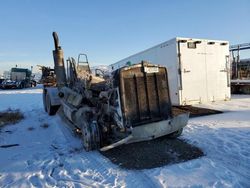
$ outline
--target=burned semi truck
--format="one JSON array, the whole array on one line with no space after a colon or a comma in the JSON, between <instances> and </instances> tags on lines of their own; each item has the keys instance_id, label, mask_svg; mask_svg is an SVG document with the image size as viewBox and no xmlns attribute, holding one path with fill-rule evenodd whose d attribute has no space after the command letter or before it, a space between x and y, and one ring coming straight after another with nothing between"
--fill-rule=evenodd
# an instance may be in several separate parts
<instances>
[{"instance_id":1,"label":"burned semi truck","mask_svg":"<svg viewBox=\"0 0 250 188\"><path fill-rule=\"evenodd\" d=\"M50 115L59 114L62 118L75 132L79 133L83 141L83 145L86 151L97 150L105 151L120 145L125 144L153 139L167 135L171 137L178 137L182 132L183 128L187 123L189 114L181 114L177 116L173 116L172 111L172 107L169 95L168 76L166 67L150 64L143 61L131 66L123 67L114 71L108 76L98 76L92 73L89 67L88 61L84 62L76 62L74 58L67 59L67 67L65 67L63 54L63 50L60 46L57 34L53 32L55 47L53 51L56 79L56 87L44 87L43 93L44 105L45 109Z\"/></svg>"}]
</instances>

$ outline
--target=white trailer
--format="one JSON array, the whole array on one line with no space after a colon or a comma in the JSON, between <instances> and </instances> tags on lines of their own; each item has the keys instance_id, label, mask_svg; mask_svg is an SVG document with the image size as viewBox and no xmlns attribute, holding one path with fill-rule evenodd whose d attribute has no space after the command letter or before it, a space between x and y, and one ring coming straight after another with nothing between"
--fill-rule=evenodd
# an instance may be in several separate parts
<instances>
[{"instance_id":1,"label":"white trailer","mask_svg":"<svg viewBox=\"0 0 250 188\"><path fill-rule=\"evenodd\" d=\"M109 66L112 71L122 67L141 62L143 60L152 63L166 66L168 71L170 94L173 105L183 105L212 102L222 100L230 100L230 72L229 49L229 41L224 41L203 39L185 38L177 37L131 56Z\"/></svg>"}]
</instances>

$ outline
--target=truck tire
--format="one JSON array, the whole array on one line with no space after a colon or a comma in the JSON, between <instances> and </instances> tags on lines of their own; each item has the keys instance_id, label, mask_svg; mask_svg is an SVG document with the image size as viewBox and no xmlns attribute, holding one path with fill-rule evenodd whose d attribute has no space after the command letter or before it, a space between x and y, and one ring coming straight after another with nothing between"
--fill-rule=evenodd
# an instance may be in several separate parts
<instances>
[{"instance_id":1,"label":"truck tire","mask_svg":"<svg viewBox=\"0 0 250 188\"><path fill-rule=\"evenodd\" d=\"M48 93L46 93L46 108L48 115L52 116L55 115L59 107L58 105L51 105L51 101L50 97Z\"/></svg>"},{"instance_id":2,"label":"truck tire","mask_svg":"<svg viewBox=\"0 0 250 188\"><path fill-rule=\"evenodd\" d=\"M178 137L182 134L183 130L183 128L182 128L178 130L166 136L168 136L168 137L173 139Z\"/></svg>"},{"instance_id":3,"label":"truck tire","mask_svg":"<svg viewBox=\"0 0 250 188\"><path fill-rule=\"evenodd\" d=\"M97 122L93 121L90 123L86 121L83 121L82 124L81 130L82 134L82 138L83 144L85 151L90 151L95 150L100 148L100 140L101 142L100 131Z\"/></svg>"}]
</instances>

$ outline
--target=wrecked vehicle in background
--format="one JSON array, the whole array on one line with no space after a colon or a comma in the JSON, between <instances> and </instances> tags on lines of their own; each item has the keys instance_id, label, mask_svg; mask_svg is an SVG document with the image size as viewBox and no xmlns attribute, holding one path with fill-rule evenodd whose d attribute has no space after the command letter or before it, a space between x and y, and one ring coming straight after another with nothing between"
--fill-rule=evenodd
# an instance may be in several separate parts
<instances>
[{"instance_id":1,"label":"wrecked vehicle in background","mask_svg":"<svg viewBox=\"0 0 250 188\"><path fill-rule=\"evenodd\" d=\"M45 86L45 87L52 86L56 86L56 79L54 71L54 69L52 69L49 67L38 65L37 65L42 72L42 74L41 78L39 82Z\"/></svg>"},{"instance_id":2,"label":"wrecked vehicle in background","mask_svg":"<svg viewBox=\"0 0 250 188\"><path fill-rule=\"evenodd\" d=\"M19 89L26 88L34 86L35 88L36 84L36 80L35 82L33 78L32 79L32 74L31 70L23 68L12 68L10 74L10 79L5 79L1 84L1 88L4 89Z\"/></svg>"},{"instance_id":3,"label":"wrecked vehicle in background","mask_svg":"<svg viewBox=\"0 0 250 188\"><path fill-rule=\"evenodd\" d=\"M107 77L100 77L92 74L86 57L86 61L80 61L79 58L77 64L74 58L67 59L67 76L65 69L63 51L60 46L57 34L53 33L55 48L53 52L56 78L56 87L44 87L43 94L43 100L45 109L49 115L53 115L57 112L71 128L81 135L84 147L86 151L98 149L105 151L120 145L140 141L149 140L163 136L168 135L172 137L178 137L182 132L183 128L187 123L189 114L181 114L174 117L172 113L172 107L169 95L168 76L166 68L161 66L150 64L144 61L135 65L121 68L113 72L111 76Z\"/></svg>"}]
</instances>

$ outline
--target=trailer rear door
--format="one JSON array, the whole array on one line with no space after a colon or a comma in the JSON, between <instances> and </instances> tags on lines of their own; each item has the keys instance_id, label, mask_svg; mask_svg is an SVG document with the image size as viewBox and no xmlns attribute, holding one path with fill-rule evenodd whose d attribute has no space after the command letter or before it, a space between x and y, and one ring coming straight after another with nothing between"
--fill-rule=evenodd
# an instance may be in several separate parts
<instances>
[{"instance_id":1,"label":"trailer rear door","mask_svg":"<svg viewBox=\"0 0 250 188\"><path fill-rule=\"evenodd\" d=\"M206 63L207 75L208 97L208 101L213 101L226 99L230 97L229 71L230 69L229 67L228 44L224 43L216 42L210 42L208 41L206 48Z\"/></svg>"},{"instance_id":2,"label":"trailer rear door","mask_svg":"<svg viewBox=\"0 0 250 188\"><path fill-rule=\"evenodd\" d=\"M180 98L181 104L185 104L200 103L204 101L207 101L207 77L206 73L205 50L205 46L204 42L200 41L186 41L182 42L179 42L180 64L182 83L182 87L181 94Z\"/></svg>"}]
</instances>

